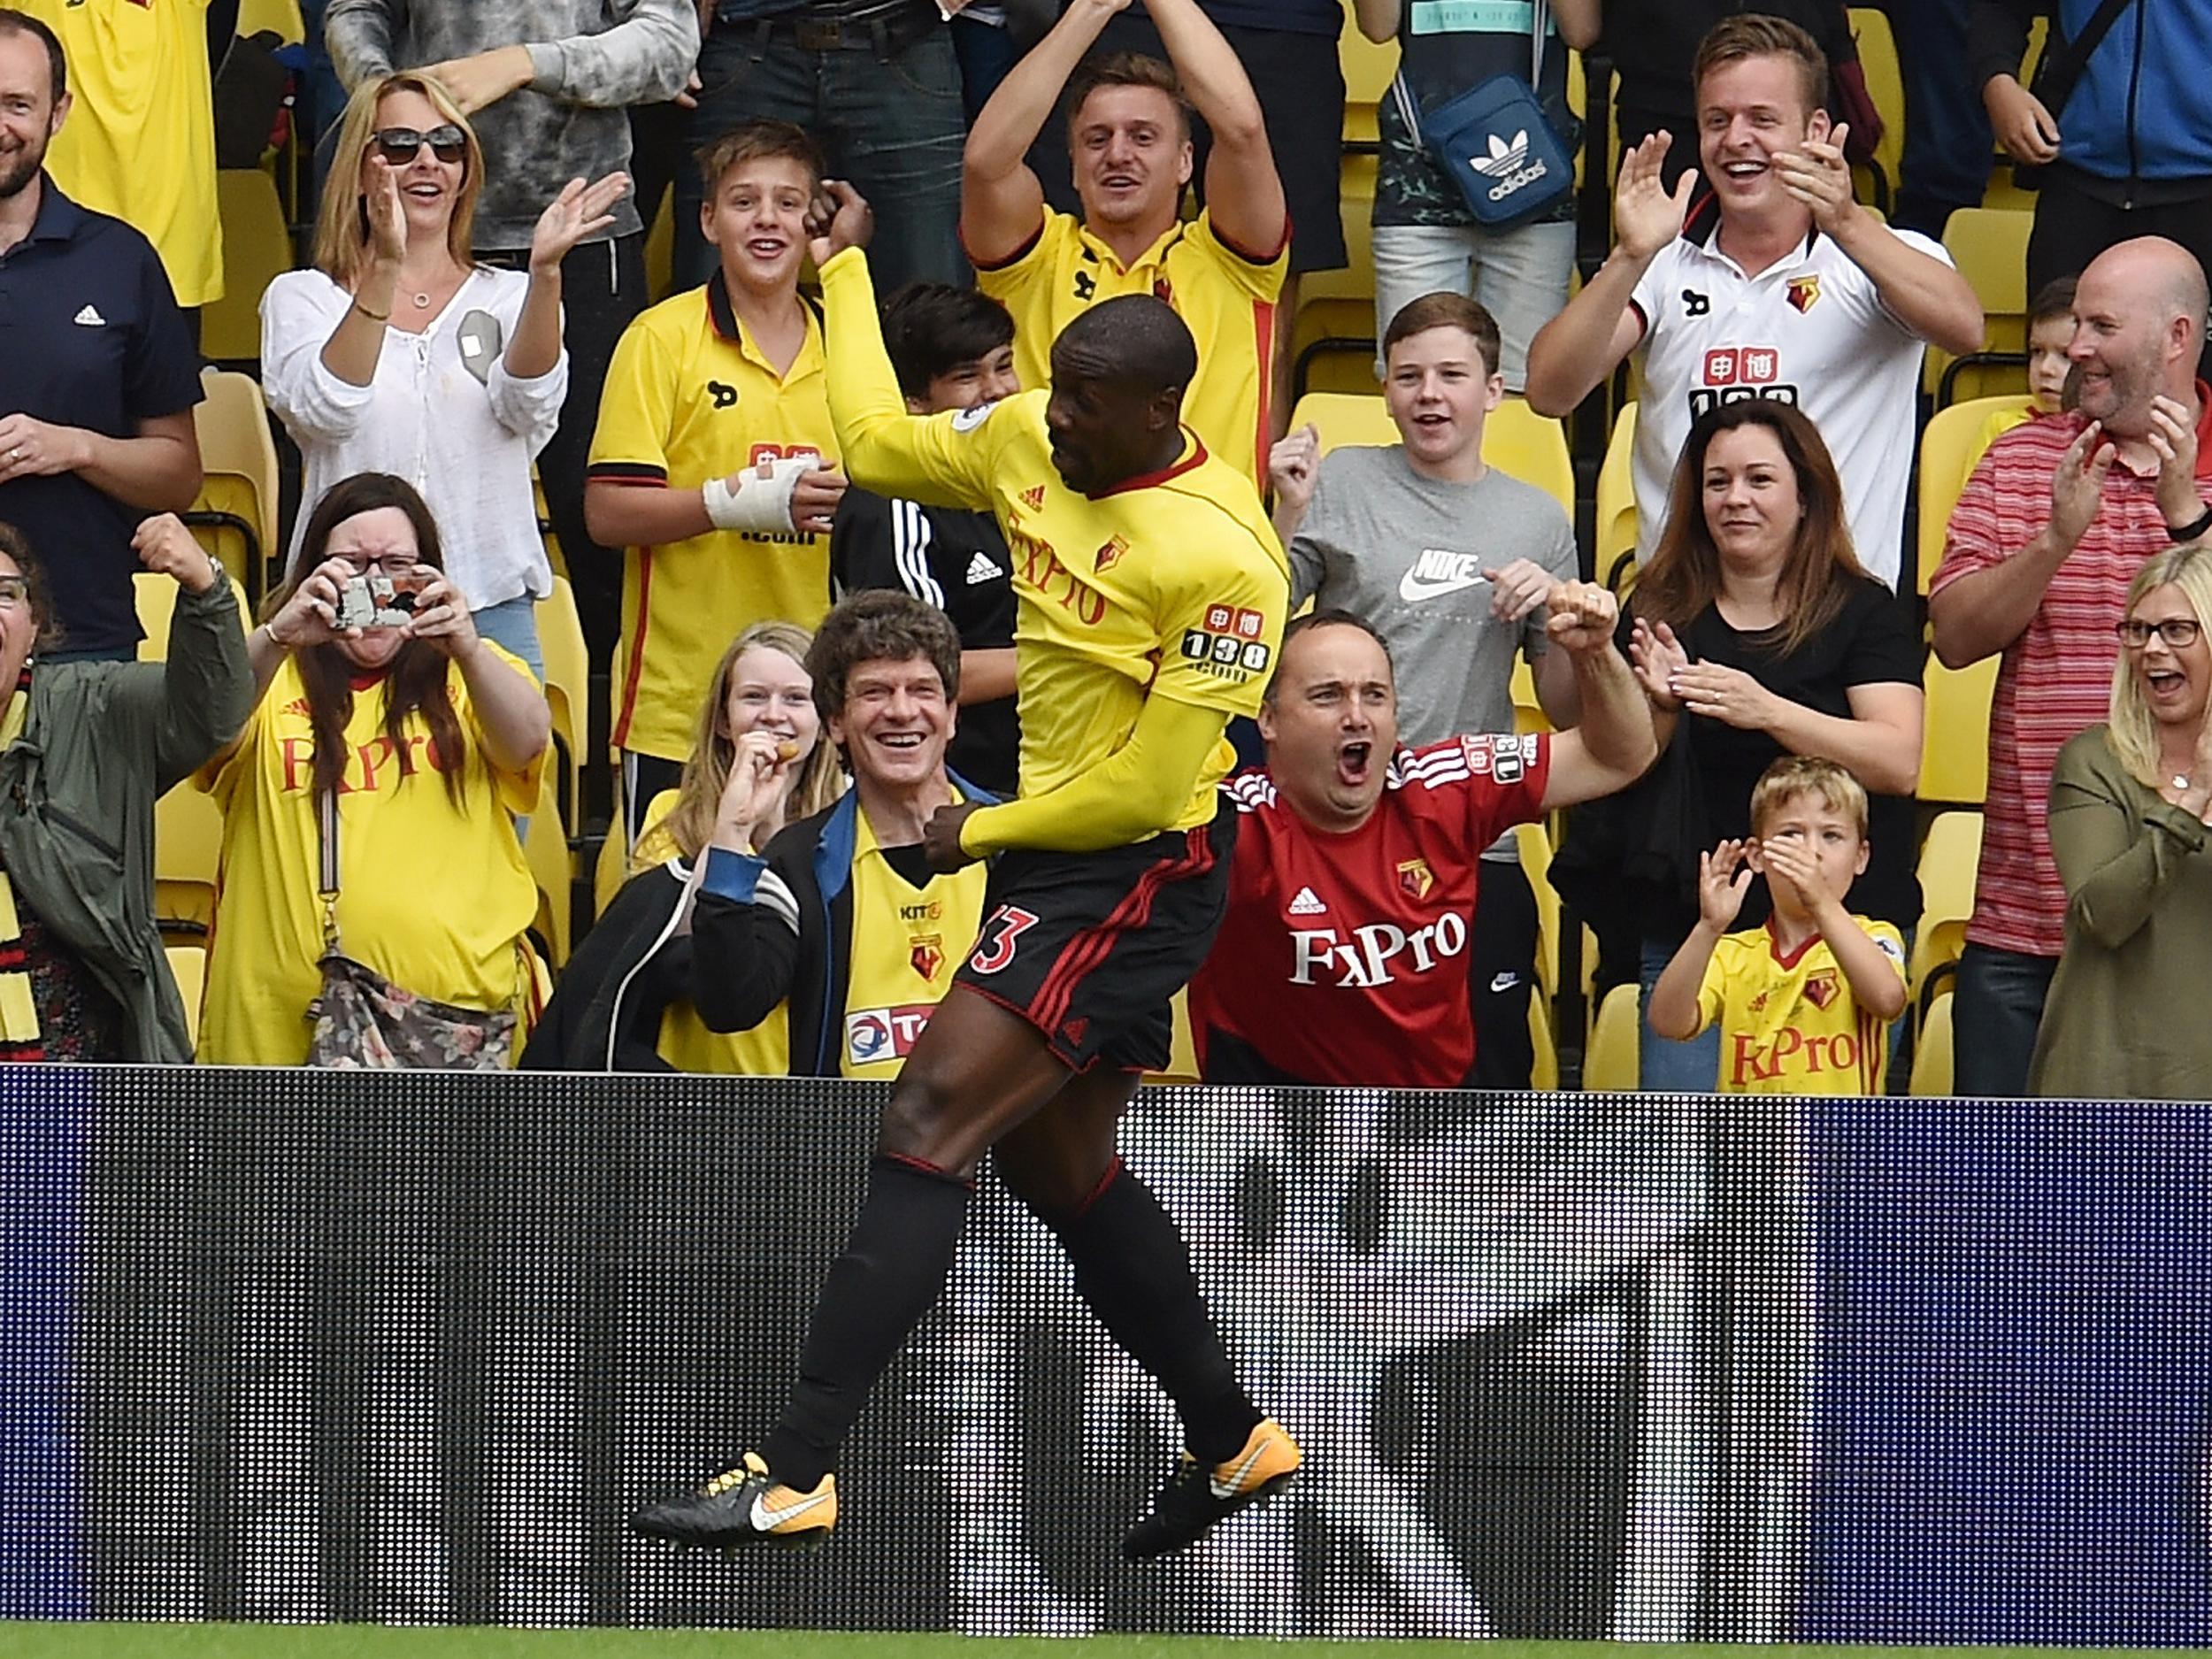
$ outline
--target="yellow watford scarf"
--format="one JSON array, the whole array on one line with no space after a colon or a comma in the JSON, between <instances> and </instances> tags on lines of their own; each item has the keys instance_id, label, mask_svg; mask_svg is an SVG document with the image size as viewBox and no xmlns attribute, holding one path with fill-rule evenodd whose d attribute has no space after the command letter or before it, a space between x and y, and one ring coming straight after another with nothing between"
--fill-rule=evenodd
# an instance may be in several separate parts
<instances>
[{"instance_id":1,"label":"yellow watford scarf","mask_svg":"<svg viewBox=\"0 0 2212 1659\"><path fill-rule=\"evenodd\" d=\"M4 870L0 870L0 1061L39 1061L45 1057L38 1017L12 887ZM0 749L20 737L27 721L29 699L27 672L21 687L15 691L0 719Z\"/></svg>"}]
</instances>

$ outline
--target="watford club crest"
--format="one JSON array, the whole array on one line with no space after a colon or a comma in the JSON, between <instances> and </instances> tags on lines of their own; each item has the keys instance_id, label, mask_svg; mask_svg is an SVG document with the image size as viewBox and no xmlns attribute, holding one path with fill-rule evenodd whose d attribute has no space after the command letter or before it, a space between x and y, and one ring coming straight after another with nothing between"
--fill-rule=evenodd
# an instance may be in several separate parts
<instances>
[{"instance_id":1,"label":"watford club crest","mask_svg":"<svg viewBox=\"0 0 2212 1659\"><path fill-rule=\"evenodd\" d=\"M1821 297L1820 280L1817 274L1807 274L1790 278L1786 283L1786 295L1788 303L1801 314L1809 312Z\"/></svg>"},{"instance_id":2,"label":"watford club crest","mask_svg":"<svg viewBox=\"0 0 2212 1659\"><path fill-rule=\"evenodd\" d=\"M1396 865L1401 888L1417 901L1425 900L1434 885L1433 874L1425 859L1416 857Z\"/></svg>"},{"instance_id":3,"label":"watford club crest","mask_svg":"<svg viewBox=\"0 0 2212 1659\"><path fill-rule=\"evenodd\" d=\"M941 948L941 935L932 934L912 940L909 961L914 972L926 981L933 982L946 961Z\"/></svg>"},{"instance_id":4,"label":"watford club crest","mask_svg":"<svg viewBox=\"0 0 2212 1659\"><path fill-rule=\"evenodd\" d=\"M1805 988L1805 997L1816 1009L1824 1011L1836 999L1840 992L1836 973L1824 971L1812 976L1808 979Z\"/></svg>"},{"instance_id":5,"label":"watford club crest","mask_svg":"<svg viewBox=\"0 0 2212 1659\"><path fill-rule=\"evenodd\" d=\"M1125 537L1116 534L1096 549L1094 571L1102 572L1121 558L1129 549L1130 544Z\"/></svg>"}]
</instances>

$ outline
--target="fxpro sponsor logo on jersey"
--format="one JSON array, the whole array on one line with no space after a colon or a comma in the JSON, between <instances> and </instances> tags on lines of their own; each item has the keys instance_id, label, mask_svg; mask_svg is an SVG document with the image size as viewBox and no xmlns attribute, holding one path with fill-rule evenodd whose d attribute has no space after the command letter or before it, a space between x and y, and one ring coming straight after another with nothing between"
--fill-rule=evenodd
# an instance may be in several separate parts
<instances>
[{"instance_id":1,"label":"fxpro sponsor logo on jersey","mask_svg":"<svg viewBox=\"0 0 2212 1659\"><path fill-rule=\"evenodd\" d=\"M857 1066L907 1057L935 1009L934 1002L849 1011L845 1021L848 1064Z\"/></svg>"},{"instance_id":2,"label":"fxpro sponsor logo on jersey","mask_svg":"<svg viewBox=\"0 0 2212 1659\"><path fill-rule=\"evenodd\" d=\"M1455 911L1448 911L1433 922L1409 930L1384 921L1340 931L1335 928L1295 929L1291 933L1293 957L1290 983L1358 989L1378 988L1430 972L1465 953L1469 936L1467 918Z\"/></svg>"},{"instance_id":3,"label":"fxpro sponsor logo on jersey","mask_svg":"<svg viewBox=\"0 0 2212 1659\"><path fill-rule=\"evenodd\" d=\"M1794 405L1801 402L1797 386L1780 380L1779 350L1769 345L1714 347L1704 352L1698 383L1688 394L1693 419L1701 418L1717 406L1758 397L1769 397Z\"/></svg>"},{"instance_id":4,"label":"fxpro sponsor logo on jersey","mask_svg":"<svg viewBox=\"0 0 2212 1659\"><path fill-rule=\"evenodd\" d=\"M1531 165L1528 157L1530 145L1526 130L1517 130L1509 142L1494 132L1487 136L1486 152L1469 156L1470 165L1495 181L1486 193L1489 201L1501 202L1548 176L1548 165L1540 157Z\"/></svg>"},{"instance_id":5,"label":"fxpro sponsor logo on jersey","mask_svg":"<svg viewBox=\"0 0 2212 1659\"><path fill-rule=\"evenodd\" d=\"M1181 655L1214 677L1242 680L1265 672L1272 657L1270 647L1264 642L1265 618L1260 611L1223 603L1208 605L1202 626L1184 631L1180 649Z\"/></svg>"}]
</instances>

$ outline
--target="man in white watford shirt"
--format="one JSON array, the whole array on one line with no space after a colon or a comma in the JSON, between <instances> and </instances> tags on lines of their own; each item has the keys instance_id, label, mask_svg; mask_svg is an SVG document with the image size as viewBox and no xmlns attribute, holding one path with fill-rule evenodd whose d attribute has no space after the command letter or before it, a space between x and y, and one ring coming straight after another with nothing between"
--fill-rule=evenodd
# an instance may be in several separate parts
<instances>
[{"instance_id":1,"label":"man in white watford shirt","mask_svg":"<svg viewBox=\"0 0 2212 1659\"><path fill-rule=\"evenodd\" d=\"M1627 787L1656 756L1650 710L1612 640L1617 603L1603 588L1571 580L1553 585L1544 603L1545 628L1559 657L1571 664L1584 718L1579 729L1550 735L1464 735L1413 750L1400 745L1394 664L1379 634L1346 611L1318 611L1290 625L1258 719L1268 747L1268 767L1225 784L1240 812L1227 909L1212 952L1190 987L1188 1004L1202 1073L1208 1081L1431 1088L1464 1087L1477 1075L1480 1043L1469 1008L1470 916L1479 918L1478 879L1489 879L1481 850L1509 826Z\"/></svg>"},{"instance_id":2,"label":"man in white watford shirt","mask_svg":"<svg viewBox=\"0 0 2212 1659\"><path fill-rule=\"evenodd\" d=\"M1977 296L1939 244L1912 232L1894 232L1854 200L1840 127L1818 105L1829 81L1825 57L1802 28L1774 18L1747 13L1725 19L1703 37L1694 69L1704 191L1691 201L1700 173L1686 172L1670 195L1660 176L1673 135L1657 132L1624 157L1616 188L1615 246L1599 272L1531 343L1525 395L1538 411L1563 416L1634 350L1641 349L1643 379L1632 457L1640 561L1649 557L1663 531L1669 480L1694 419L1715 403L1763 396L1793 401L1818 426L1844 484L1847 520L1861 564L1888 585L1899 585L1905 492L1913 461L1916 389L1924 342L1960 355L1982 348L1985 321Z\"/></svg>"},{"instance_id":3,"label":"man in white watford shirt","mask_svg":"<svg viewBox=\"0 0 2212 1659\"><path fill-rule=\"evenodd\" d=\"M1487 416L1503 397L1499 324L1479 303L1441 291L1409 301L1389 323L1384 340L1386 402L1402 441L1395 445L1339 447L1317 463L1317 436L1307 427L1279 442L1270 464L1278 502L1275 521L1292 563L1294 603L1347 611L1375 627L1402 669L1397 718L1402 738L1416 749L1468 733L1511 733L1515 725L1511 685L1517 653L1525 653L1535 669L1539 699L1554 726L1572 726L1577 719L1576 675L1565 653L1546 651L1547 601L1555 587L1579 575L1574 533L1562 506L1546 492L1486 465L1481 449ZM1475 1086L1502 1090L1528 1087L1534 1056L1527 1021L1538 933L1537 906L1509 828L1486 850L1479 911L1473 915L1469 981L1480 1064Z\"/></svg>"}]
</instances>

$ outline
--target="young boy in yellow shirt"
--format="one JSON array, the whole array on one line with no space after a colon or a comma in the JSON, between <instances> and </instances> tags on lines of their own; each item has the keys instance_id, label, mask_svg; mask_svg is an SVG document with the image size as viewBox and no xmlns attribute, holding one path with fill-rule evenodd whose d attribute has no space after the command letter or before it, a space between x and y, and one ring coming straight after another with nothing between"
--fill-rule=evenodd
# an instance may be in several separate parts
<instances>
[{"instance_id":1,"label":"young boy in yellow shirt","mask_svg":"<svg viewBox=\"0 0 2212 1659\"><path fill-rule=\"evenodd\" d=\"M1750 841L1725 841L1701 858L1700 919L1654 987L1647 1017L1655 1033L1677 1041L1693 1038L1717 1021L1724 1039L1717 1089L1724 1093L1877 1096L1885 1091L1888 1024L1903 1012L1907 1002L1902 939L1895 926L1847 912L1843 898L1869 860L1865 790L1845 767L1823 758L1792 756L1770 764L1753 790ZM1773 914L1762 928L1729 933L1754 874L1768 879Z\"/></svg>"}]
</instances>

